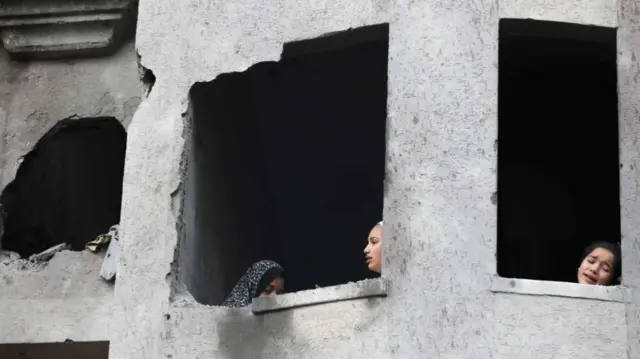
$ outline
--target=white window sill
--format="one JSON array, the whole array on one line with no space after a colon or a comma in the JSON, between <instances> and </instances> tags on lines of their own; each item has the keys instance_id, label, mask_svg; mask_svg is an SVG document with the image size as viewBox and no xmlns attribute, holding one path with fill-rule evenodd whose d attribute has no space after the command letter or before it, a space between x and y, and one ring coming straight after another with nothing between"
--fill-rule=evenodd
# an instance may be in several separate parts
<instances>
[{"instance_id":1,"label":"white window sill","mask_svg":"<svg viewBox=\"0 0 640 359\"><path fill-rule=\"evenodd\" d=\"M313 305L356 299L374 297L383 297L387 295L388 281L383 278L374 278L352 283L328 287L302 291L274 296L260 297L253 299L251 307L253 313L258 314Z\"/></svg>"},{"instance_id":2,"label":"white window sill","mask_svg":"<svg viewBox=\"0 0 640 359\"><path fill-rule=\"evenodd\" d=\"M523 279L504 278L496 276L492 279L491 292L502 293L510 293L526 295L552 296L578 298L627 303L629 302L629 292L620 286L608 286L586 285L575 283L546 281Z\"/></svg>"}]
</instances>

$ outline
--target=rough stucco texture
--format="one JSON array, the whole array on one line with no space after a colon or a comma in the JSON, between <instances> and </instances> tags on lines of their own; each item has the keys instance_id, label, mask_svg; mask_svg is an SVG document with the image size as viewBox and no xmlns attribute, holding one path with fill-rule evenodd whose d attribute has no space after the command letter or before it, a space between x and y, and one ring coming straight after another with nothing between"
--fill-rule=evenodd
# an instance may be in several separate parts
<instances>
[{"instance_id":1,"label":"rough stucco texture","mask_svg":"<svg viewBox=\"0 0 640 359\"><path fill-rule=\"evenodd\" d=\"M63 251L56 254L49 262L38 265L28 263L24 260L9 260L5 251L0 255L3 259L0 263L0 321L7 330L0 330L0 343L51 342L62 342L68 339L77 341L92 340L108 340L111 334L111 325L114 316L113 299L113 284L104 281L98 276L104 254L97 254L87 251L79 252Z\"/></svg>"},{"instance_id":2,"label":"rough stucco texture","mask_svg":"<svg viewBox=\"0 0 640 359\"><path fill-rule=\"evenodd\" d=\"M631 290L634 302L627 306L627 315L629 358L640 358L640 309L639 305L640 291L640 223L639 219L640 207L640 186L640 169L638 161L640 128L639 118L640 114L640 69L639 65L640 55L640 4L634 0L620 0L618 6L619 21L618 38L618 64L620 153L621 201L621 222L623 263L623 281Z\"/></svg>"},{"instance_id":3,"label":"rough stucco texture","mask_svg":"<svg viewBox=\"0 0 640 359\"><path fill-rule=\"evenodd\" d=\"M112 116L121 121L126 128L140 102L142 91L137 65L137 58L133 43L128 43L113 56L95 59L86 59L67 61L12 62L5 51L0 51L0 138L2 142L0 154L0 164L2 171L0 188L4 188L15 176L17 170L19 158L27 153L33 147L40 137L58 121L71 116L84 117Z\"/></svg>"},{"instance_id":4,"label":"rough stucco texture","mask_svg":"<svg viewBox=\"0 0 640 359\"><path fill-rule=\"evenodd\" d=\"M470 358L477 359L626 358L625 304L577 299L490 293L490 281L495 272L496 209L490 198L496 189L497 82L498 4L495 0L414 2L375 0L310 2L254 0L215 2L196 0L175 1L141 0L137 42L143 65L152 70L158 79L149 97L141 105L130 126L123 200L123 256L116 288L118 307L124 311L111 340L111 359L160 358L385 358ZM284 42L381 22L390 22L387 180L385 197L384 274L390 281L389 297L348 301L254 316L247 310L231 310L201 306L186 298L168 300L175 274L170 271L177 242L175 196L180 183L184 124L181 114L187 110L187 93L192 82L211 80L221 73L242 70L259 61L277 60ZM565 14L552 6L541 9L540 17L556 19ZM625 271L639 265L625 262Z\"/></svg>"},{"instance_id":5,"label":"rough stucco texture","mask_svg":"<svg viewBox=\"0 0 640 359\"><path fill-rule=\"evenodd\" d=\"M503 0L499 0L500 18L513 18L524 19L528 18L537 20L558 21L610 27L615 27L618 25L617 16L617 0L601 0L597 1L583 0L521 0L517 1Z\"/></svg>"},{"instance_id":6,"label":"rough stucco texture","mask_svg":"<svg viewBox=\"0 0 640 359\"><path fill-rule=\"evenodd\" d=\"M39 265L30 263L26 260L3 261L0 265L0 287L2 291L1 300L17 300L63 298L78 297L99 297L112 295L113 285L100 279L99 273L105 253L95 253L87 251L78 252L68 251L63 251L55 254L51 260Z\"/></svg>"},{"instance_id":7,"label":"rough stucco texture","mask_svg":"<svg viewBox=\"0 0 640 359\"><path fill-rule=\"evenodd\" d=\"M4 50L0 52L0 188L4 188L15 176L19 161L56 122L66 117L112 116L128 125L140 101L142 93L134 44L130 42L112 57L67 61L11 62ZM0 253L0 322L4 329L0 331L0 343L49 342L63 342L68 339L79 341L108 340L113 332L113 318L118 316L114 307L114 287L98 277L103 255L86 252L65 252L58 253L44 266L23 265L18 261L12 261L8 252Z\"/></svg>"}]
</instances>

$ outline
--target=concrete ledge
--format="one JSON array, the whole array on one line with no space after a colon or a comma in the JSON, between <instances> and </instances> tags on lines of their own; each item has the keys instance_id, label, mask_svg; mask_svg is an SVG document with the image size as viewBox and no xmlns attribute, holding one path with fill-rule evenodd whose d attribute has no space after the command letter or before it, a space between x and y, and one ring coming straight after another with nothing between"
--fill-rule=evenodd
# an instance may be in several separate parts
<instances>
[{"instance_id":1,"label":"concrete ledge","mask_svg":"<svg viewBox=\"0 0 640 359\"><path fill-rule=\"evenodd\" d=\"M125 9L129 6L130 0L112 0L106 1L84 0L49 1L33 0L24 0L20 1L14 1L7 4L0 4L0 16L10 15L13 16L31 16L35 17L40 16L47 16L59 14L68 14L89 13L113 11L120 11Z\"/></svg>"},{"instance_id":2,"label":"concrete ledge","mask_svg":"<svg viewBox=\"0 0 640 359\"><path fill-rule=\"evenodd\" d=\"M620 286L608 286L584 285L575 283L546 281L524 279L506 278L495 276L492 281L491 287L491 291L499 293L510 293L527 295L552 296L578 298L627 303L630 301L630 294L626 289Z\"/></svg>"},{"instance_id":3,"label":"concrete ledge","mask_svg":"<svg viewBox=\"0 0 640 359\"><path fill-rule=\"evenodd\" d=\"M618 17L616 1L612 0L522 0L518 1L508 0L499 0L499 18L531 19L541 20L610 27L618 27Z\"/></svg>"},{"instance_id":4,"label":"concrete ledge","mask_svg":"<svg viewBox=\"0 0 640 359\"><path fill-rule=\"evenodd\" d=\"M25 0L18 4L0 5L0 38L5 48L13 59L48 59L73 56L93 56L110 54L121 45L127 31L133 31L131 19L135 4L130 0L97 1L93 0L75 0L47 1Z\"/></svg>"},{"instance_id":5,"label":"concrete ledge","mask_svg":"<svg viewBox=\"0 0 640 359\"><path fill-rule=\"evenodd\" d=\"M252 302L252 310L254 314L258 314L319 304L335 302L354 299L374 297L382 297L387 295L388 281L384 278L375 278L347 284L309 290L275 296L255 298Z\"/></svg>"}]
</instances>

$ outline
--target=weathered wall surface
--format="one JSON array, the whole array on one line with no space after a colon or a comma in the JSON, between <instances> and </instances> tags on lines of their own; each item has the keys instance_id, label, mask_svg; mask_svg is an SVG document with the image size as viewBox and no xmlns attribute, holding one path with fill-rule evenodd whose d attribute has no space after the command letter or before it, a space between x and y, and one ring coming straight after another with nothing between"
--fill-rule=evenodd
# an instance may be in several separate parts
<instances>
[{"instance_id":1,"label":"weathered wall surface","mask_svg":"<svg viewBox=\"0 0 640 359\"><path fill-rule=\"evenodd\" d=\"M113 284L100 279L99 274L105 252L97 253L86 251L79 252L63 251L55 254L48 262L40 263L30 263L26 260L0 261L0 287L2 291L1 300L60 299L76 297L98 297L111 296L113 291Z\"/></svg>"},{"instance_id":2,"label":"weathered wall surface","mask_svg":"<svg viewBox=\"0 0 640 359\"><path fill-rule=\"evenodd\" d=\"M639 139L640 135L640 96L640 4L633 0L618 0L619 23L618 36L618 73L620 158L621 198L621 221L623 269L623 282L630 290L635 300L627 309L627 315L629 358L634 359L640 357L640 230L640 203L638 199L640 195L640 170L638 158L640 151Z\"/></svg>"},{"instance_id":3,"label":"weathered wall surface","mask_svg":"<svg viewBox=\"0 0 640 359\"><path fill-rule=\"evenodd\" d=\"M83 117L112 116L121 121L127 127L141 99L142 91L134 43L124 45L114 56L101 58L60 61L11 62L5 52L0 50L0 169L2 174L0 180L0 188L4 188L15 176L17 170L19 158L29 152L42 135L61 119L73 116Z\"/></svg>"},{"instance_id":4,"label":"weathered wall surface","mask_svg":"<svg viewBox=\"0 0 640 359\"><path fill-rule=\"evenodd\" d=\"M116 288L118 307L124 312L112 339L110 358L285 358L359 357L512 359L543 358L628 358L625 304L589 300L491 293L489 287L496 268L496 209L490 198L496 189L497 83L497 60L499 1L335 1L308 3L239 0L221 3L188 0L182 2L141 0L137 42L143 65L153 71L159 81L136 113L129 130L124 187L122 222L124 251ZM176 277L172 268L178 236L176 226L180 200L176 200L181 179L180 158L184 144L182 115L187 109L187 92L193 82L211 80L221 73L244 70L253 63L278 59L284 42L381 22L390 22L387 189L385 195L384 274L392 283L388 298L349 301L255 316L245 310L204 307L185 297L172 302L168 298ZM618 21L610 0L585 7L556 6L550 1L517 2L519 7L535 6L536 19L579 21L611 26ZM631 58L634 20L626 23L622 58ZM623 201L627 233L639 210ZM625 259L625 275L639 271L638 261ZM626 124L639 106L628 98ZM628 83L630 74L623 70L627 96L638 92ZM590 12L592 7L607 11L596 16ZM637 151L634 144L626 143L623 149ZM627 179L637 183L637 174L628 174ZM508 12L530 16L528 10Z\"/></svg>"},{"instance_id":5,"label":"weathered wall surface","mask_svg":"<svg viewBox=\"0 0 640 359\"><path fill-rule=\"evenodd\" d=\"M63 342L67 339L78 341L89 340L107 340L112 333L113 305L114 298L113 285L100 279L99 273L104 255L99 253L62 251L58 253L47 263L40 265L29 264L24 261L0 260L0 321L3 325L0 331L0 343L51 342Z\"/></svg>"},{"instance_id":6,"label":"weathered wall surface","mask_svg":"<svg viewBox=\"0 0 640 359\"><path fill-rule=\"evenodd\" d=\"M618 0L600 0L596 1L584 0L522 0L517 2L506 0L498 0L498 5L500 18L510 18L542 20L575 23L611 27L618 27L617 9Z\"/></svg>"},{"instance_id":7,"label":"weathered wall surface","mask_svg":"<svg viewBox=\"0 0 640 359\"><path fill-rule=\"evenodd\" d=\"M135 49L131 41L111 57L57 61L12 62L4 50L0 52L0 189L12 181L19 165L19 158L27 153L44 134L60 120L67 117L114 116L127 127L141 99L142 92ZM115 316L113 285L105 282L98 276L104 254L65 251L56 254L45 266L22 266L19 262L9 260L6 253L0 253L0 321L0 343L51 342L63 342L68 339L77 341L108 340L113 332L112 323Z\"/></svg>"}]
</instances>

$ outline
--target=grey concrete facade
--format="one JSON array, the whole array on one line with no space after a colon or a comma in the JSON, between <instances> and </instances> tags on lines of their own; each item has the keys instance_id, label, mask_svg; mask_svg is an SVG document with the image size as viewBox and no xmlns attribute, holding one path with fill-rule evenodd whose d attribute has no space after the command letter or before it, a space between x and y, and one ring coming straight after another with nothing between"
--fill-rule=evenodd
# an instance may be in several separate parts
<instances>
[{"instance_id":1,"label":"grey concrete facade","mask_svg":"<svg viewBox=\"0 0 640 359\"><path fill-rule=\"evenodd\" d=\"M313 2L235 0L230 2L140 0L136 45L143 66L153 71L158 80L147 98L143 100L129 124L121 220L122 253L115 290L93 290L86 278L65 280L74 296L54 286L50 295L14 298L0 287L0 343L110 340L110 359L165 358L468 358L472 359L584 358L640 358L640 259L636 242L640 233L638 191L640 173L636 161L640 128L636 116L640 113L638 53L640 49L640 5L632 0L422 1L340 0ZM195 81L208 81L223 73L241 71L258 62L278 60L284 43L380 22L390 24L388 88L387 171L384 215L384 286L374 285L380 297L366 291L358 300L349 287L296 293L278 300L295 302L281 311L268 312L278 303L257 303L258 315L249 308L237 310L199 305L180 287L178 259L182 207L185 150L188 146L188 90ZM498 21L509 16L618 27L621 190L624 285L609 292L576 289L576 284L515 282L513 291L504 282L496 282L496 208L491 199L497 188L495 142L497 134ZM24 149L25 140L4 145L3 181L12 178L10 166ZM0 104L9 117L20 118L42 107L15 99L12 106ZM53 257L59 261L74 255L74 266L83 264L98 281L99 264L83 252ZM127 96L116 97L113 113L127 118ZM6 135L36 137L16 121ZM83 111L94 111L104 98L96 95ZM47 90L35 85L23 91L27 97ZM332 302L325 299L344 291L346 300ZM14 282L20 278L11 271L3 279ZM33 293L34 284L19 290ZM109 76L108 86L120 87ZM58 108L56 114L74 114ZM44 271L56 269L54 261ZM8 331L3 323L14 323Z\"/></svg>"},{"instance_id":2,"label":"grey concrete facade","mask_svg":"<svg viewBox=\"0 0 640 359\"><path fill-rule=\"evenodd\" d=\"M31 150L37 141L58 121L70 117L112 116L121 121L127 127L142 97L142 87L140 83L134 44L130 42L112 56L93 59L79 59L67 61L44 61L22 62L11 61L6 51L0 54L0 150L1 184L3 188L14 179L19 162L19 158Z\"/></svg>"},{"instance_id":3,"label":"grey concrete facade","mask_svg":"<svg viewBox=\"0 0 640 359\"><path fill-rule=\"evenodd\" d=\"M118 49L124 35L131 32L131 26L135 24L134 0L114 0L97 2L88 0L71 1L50 1L26 0L24 1L10 1L0 4L0 38L5 49L13 58L28 59L52 59L67 56L107 55Z\"/></svg>"},{"instance_id":4,"label":"grey concrete facade","mask_svg":"<svg viewBox=\"0 0 640 359\"><path fill-rule=\"evenodd\" d=\"M0 185L2 189L14 179L22 156L26 155L46 132L62 119L102 116L111 116L119 120L126 129L144 94L143 93L134 42L130 40L111 55L97 58L54 59L29 61L13 61L6 50L0 48ZM55 255L48 263L32 264L25 260L15 260L15 254L3 252L0 244L0 320L3 324L0 333L0 344L41 343L62 343L67 340L82 341L107 341L114 330L114 284L102 281L98 276L104 253L78 252L64 251ZM36 347L34 358L45 353L51 355L64 355L64 350L57 354L58 347L50 348ZM9 355L19 350L1 347L0 356Z\"/></svg>"}]
</instances>

